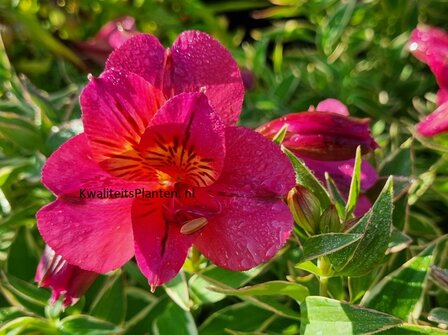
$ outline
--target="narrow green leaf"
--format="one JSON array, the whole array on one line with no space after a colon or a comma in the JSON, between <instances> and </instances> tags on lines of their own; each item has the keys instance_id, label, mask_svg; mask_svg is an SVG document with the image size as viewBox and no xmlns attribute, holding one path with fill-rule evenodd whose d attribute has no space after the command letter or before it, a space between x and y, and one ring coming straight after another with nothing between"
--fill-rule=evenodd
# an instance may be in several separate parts
<instances>
[{"instance_id":1,"label":"narrow green leaf","mask_svg":"<svg viewBox=\"0 0 448 335\"><path fill-rule=\"evenodd\" d=\"M198 331L193 317L192 317L191 313L181 308L176 304L170 303L160 316L158 316L153 324L152 330L155 335L175 334L178 335L197 335Z\"/></svg>"},{"instance_id":2,"label":"narrow green leaf","mask_svg":"<svg viewBox=\"0 0 448 335\"><path fill-rule=\"evenodd\" d=\"M325 189L310 170L290 151L284 147L281 148L290 160L292 164L296 174L296 182L310 189L319 200L323 208L328 207L330 203L330 199L328 194Z\"/></svg>"},{"instance_id":3,"label":"narrow green leaf","mask_svg":"<svg viewBox=\"0 0 448 335\"><path fill-rule=\"evenodd\" d=\"M273 315L272 313L260 308L246 302L231 305L220 310L214 313L198 328L201 335L221 335L226 332L227 329L238 331L252 332L257 330L264 321Z\"/></svg>"},{"instance_id":4,"label":"narrow green leaf","mask_svg":"<svg viewBox=\"0 0 448 335\"><path fill-rule=\"evenodd\" d=\"M430 276L431 274L431 278L439 287L448 292L448 270L446 269L440 268L436 266L432 266Z\"/></svg>"},{"instance_id":5,"label":"narrow green leaf","mask_svg":"<svg viewBox=\"0 0 448 335\"><path fill-rule=\"evenodd\" d=\"M430 267L432 263L436 244L431 244L418 255L409 260L402 266L384 278L371 290L366 293L361 303L367 307L388 313L406 321L418 319L421 311L421 306L424 290L428 276Z\"/></svg>"},{"instance_id":6,"label":"narrow green leaf","mask_svg":"<svg viewBox=\"0 0 448 335\"><path fill-rule=\"evenodd\" d=\"M273 138L272 141L275 143L280 145L283 141L286 135L288 127L288 124L286 124L281 127L281 128Z\"/></svg>"},{"instance_id":7,"label":"narrow green leaf","mask_svg":"<svg viewBox=\"0 0 448 335\"><path fill-rule=\"evenodd\" d=\"M432 309L429 314L428 317L429 320L434 322L441 323L448 325L448 308L437 307L437 308Z\"/></svg>"},{"instance_id":8,"label":"narrow green leaf","mask_svg":"<svg viewBox=\"0 0 448 335\"><path fill-rule=\"evenodd\" d=\"M111 323L97 319L93 317L85 315L77 315L71 316L65 318L59 323L58 328L63 335L111 335L120 334L122 331L122 329Z\"/></svg>"},{"instance_id":9,"label":"narrow green leaf","mask_svg":"<svg viewBox=\"0 0 448 335\"><path fill-rule=\"evenodd\" d=\"M345 219L349 219L356 206L359 197L361 185L361 162L362 164L361 148L362 147L358 146L356 152L354 168L350 188L347 203L345 209Z\"/></svg>"},{"instance_id":10,"label":"narrow green leaf","mask_svg":"<svg viewBox=\"0 0 448 335\"><path fill-rule=\"evenodd\" d=\"M0 327L0 334L5 335L28 334L33 333L37 334L54 335L58 335L60 334L55 327L46 320L34 317L24 316L25 317L20 317L10 321L4 324Z\"/></svg>"},{"instance_id":11,"label":"narrow green leaf","mask_svg":"<svg viewBox=\"0 0 448 335\"><path fill-rule=\"evenodd\" d=\"M92 305L90 314L103 320L111 322L116 324L120 324L124 321L126 313L126 299L124 289L124 285L123 276L120 274L116 274L109 277Z\"/></svg>"},{"instance_id":12,"label":"narrow green leaf","mask_svg":"<svg viewBox=\"0 0 448 335\"><path fill-rule=\"evenodd\" d=\"M309 272L317 276L322 276L322 272L320 268L315 264L311 261L306 261L302 263L296 265L296 268Z\"/></svg>"},{"instance_id":13,"label":"narrow green leaf","mask_svg":"<svg viewBox=\"0 0 448 335\"><path fill-rule=\"evenodd\" d=\"M189 297L188 286L186 280L185 275L182 270L177 276L164 285L165 290L168 295L178 306L187 311L189 310L192 304Z\"/></svg>"},{"instance_id":14,"label":"narrow green leaf","mask_svg":"<svg viewBox=\"0 0 448 335\"><path fill-rule=\"evenodd\" d=\"M315 235L306 240L303 244L303 253L300 262L311 260L333 253L359 240L363 235L361 234L332 233L331 233Z\"/></svg>"},{"instance_id":15,"label":"narrow green leaf","mask_svg":"<svg viewBox=\"0 0 448 335\"><path fill-rule=\"evenodd\" d=\"M404 324L375 334L386 335L444 335L448 334L448 331L437 328L425 326L421 326L410 324Z\"/></svg>"},{"instance_id":16,"label":"narrow green leaf","mask_svg":"<svg viewBox=\"0 0 448 335\"><path fill-rule=\"evenodd\" d=\"M238 289L229 289L217 287L210 287L211 290L222 293L227 295L242 296L258 296L263 295L267 296L272 295L286 295L298 301L298 302L302 302L309 294L308 290L305 286L295 283L284 281L272 281L268 282L265 282L261 284L250 286L245 287Z\"/></svg>"},{"instance_id":17,"label":"narrow green leaf","mask_svg":"<svg viewBox=\"0 0 448 335\"><path fill-rule=\"evenodd\" d=\"M305 302L302 306L302 315L301 330L300 334L305 335L327 334L336 335L354 335L369 334L390 328L402 323L402 321L390 315L373 310L352 305L328 298L315 296L311 296L306 298Z\"/></svg>"},{"instance_id":18,"label":"narrow green leaf","mask_svg":"<svg viewBox=\"0 0 448 335\"><path fill-rule=\"evenodd\" d=\"M388 248L387 253L396 253L404 249L409 246L412 242L412 238L411 238L394 227L393 227Z\"/></svg>"},{"instance_id":19,"label":"narrow green leaf","mask_svg":"<svg viewBox=\"0 0 448 335\"><path fill-rule=\"evenodd\" d=\"M353 228L348 231L350 233L363 235L360 240L339 251L329 255L332 266L339 275L352 276L360 276L366 274L383 261L389 243L392 224L393 198L393 179L390 177L372 208L367 212Z\"/></svg>"},{"instance_id":20,"label":"narrow green leaf","mask_svg":"<svg viewBox=\"0 0 448 335\"><path fill-rule=\"evenodd\" d=\"M340 192L333 179L327 172L325 172L325 176L327 184L328 189L337 211L340 218L344 220L346 203Z\"/></svg>"}]
</instances>

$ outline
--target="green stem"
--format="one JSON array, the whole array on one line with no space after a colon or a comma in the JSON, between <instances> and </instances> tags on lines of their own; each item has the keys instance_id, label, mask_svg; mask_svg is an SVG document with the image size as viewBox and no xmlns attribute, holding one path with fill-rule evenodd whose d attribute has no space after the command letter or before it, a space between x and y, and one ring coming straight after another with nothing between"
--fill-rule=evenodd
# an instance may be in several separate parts
<instances>
[{"instance_id":1,"label":"green stem","mask_svg":"<svg viewBox=\"0 0 448 335\"><path fill-rule=\"evenodd\" d=\"M318 260L318 266L321 271L321 275L322 274L319 278L319 292L320 296L327 297L328 297L328 281L329 277L326 275L329 273L331 265L325 257L320 257Z\"/></svg>"}]
</instances>

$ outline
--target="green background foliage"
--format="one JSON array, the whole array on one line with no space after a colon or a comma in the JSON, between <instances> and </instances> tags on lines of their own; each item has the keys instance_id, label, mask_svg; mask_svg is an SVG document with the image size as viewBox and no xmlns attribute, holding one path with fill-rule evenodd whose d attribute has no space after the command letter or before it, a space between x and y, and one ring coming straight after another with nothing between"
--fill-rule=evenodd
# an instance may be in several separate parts
<instances>
[{"instance_id":1,"label":"green background foliage","mask_svg":"<svg viewBox=\"0 0 448 335\"><path fill-rule=\"evenodd\" d=\"M236 334L443 334L448 322L448 282L446 237L448 214L448 138L445 134L429 140L416 137L413 125L435 109L436 81L426 65L413 58L405 48L410 32L420 23L448 29L448 4L446 0L345 1L327 0L227 0L219 1L177 0L62 0L48 1L26 0L1 0L0 5L0 241L0 334L133 334ZM55 197L40 184L40 171L47 157L62 143L82 130L78 97L87 80L87 73L99 74L102 70L76 51L75 43L92 37L104 23L124 15L134 16L140 31L155 34L167 47L183 30L198 29L212 34L230 50L241 67L252 71L256 85L247 93L240 123L252 128L286 113L302 111L326 98L337 98L346 104L353 116L371 118L373 133L381 148L367 157L380 173L380 181L368 196L378 202L351 230L321 234L307 239L297 226L295 235L274 259L250 271L238 273L217 268L197 253L192 253L179 276L152 294L145 279L133 261L115 272L100 277L77 304L62 312L60 303L49 306L50 291L38 288L32 279L44 245L36 229L35 212ZM328 194L300 162L291 155L299 182L319 196L320 204L329 204ZM355 198L351 197L345 219L349 219ZM355 189L358 181L355 173L353 184Z\"/></svg>"}]
</instances>

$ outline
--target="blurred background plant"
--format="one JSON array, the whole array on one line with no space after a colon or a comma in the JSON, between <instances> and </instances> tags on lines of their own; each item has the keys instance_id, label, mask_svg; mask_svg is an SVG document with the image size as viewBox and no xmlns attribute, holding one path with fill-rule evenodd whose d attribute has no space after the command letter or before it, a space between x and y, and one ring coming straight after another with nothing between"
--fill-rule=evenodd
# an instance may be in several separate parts
<instances>
[{"instance_id":1,"label":"blurred background plant","mask_svg":"<svg viewBox=\"0 0 448 335\"><path fill-rule=\"evenodd\" d=\"M60 0L48 1L26 0L2 0L0 4L0 285L0 334L198 334L223 334L225 328L228 334L314 334L335 327L321 311L323 305L336 316L351 330L340 334L363 334L373 330L364 328L358 307L342 303L362 304L389 314L367 313L371 323L379 322L385 334L423 334L425 330L401 322L435 326L448 324L447 265L445 240L441 236L447 231L448 211L448 137L444 135L427 140L415 135L414 124L435 109L436 82L428 67L411 56L405 49L410 33L419 22L448 29L448 2L444 0L357 1L353 0L244 0L240 1L158 0ZM40 170L45 160L61 143L81 131L78 94L87 81L87 73L99 74L102 68L98 59L87 52L84 42L92 39L106 23L125 16L135 18L135 27L120 22L115 29L130 34L133 30L154 34L167 46L184 30L198 29L212 34L231 50L244 72L248 86L241 124L254 127L281 115L305 110L327 98L337 98L347 105L352 116L372 118L373 134L382 148L366 157L380 174L379 184L368 192L372 201L376 198L389 175L394 175L396 194L392 236L386 258L371 272L355 278L342 274L329 278L324 292L321 278L325 259L319 254L320 265L310 255L315 239L300 248L294 240L272 261L248 272L234 273L216 268L197 255L192 255L177 278L151 295L145 279L131 261L120 271L100 277L79 303L62 312L60 303L48 306L50 292L36 287L33 278L44 244L35 227L35 212L54 198L40 183ZM327 295L337 300L312 297L303 302L306 291L313 295ZM260 284L251 290L237 291L240 286ZM393 286L393 282L409 282L408 286ZM382 294L389 299L387 304L379 299ZM315 322L328 328L317 329Z\"/></svg>"}]
</instances>

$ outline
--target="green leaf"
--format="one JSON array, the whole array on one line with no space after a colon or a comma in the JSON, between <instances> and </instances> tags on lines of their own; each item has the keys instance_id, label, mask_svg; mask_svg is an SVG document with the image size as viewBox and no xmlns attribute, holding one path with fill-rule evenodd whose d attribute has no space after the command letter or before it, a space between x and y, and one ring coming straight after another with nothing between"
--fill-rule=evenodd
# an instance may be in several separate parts
<instances>
[{"instance_id":1,"label":"green leaf","mask_svg":"<svg viewBox=\"0 0 448 335\"><path fill-rule=\"evenodd\" d=\"M336 45L339 41L351 19L354 10L356 6L357 0L349 0L351 1L341 2L332 15L331 13L327 23L322 29L322 34L321 38L320 43L325 54L328 55L332 53Z\"/></svg>"},{"instance_id":2,"label":"green leaf","mask_svg":"<svg viewBox=\"0 0 448 335\"><path fill-rule=\"evenodd\" d=\"M448 325L448 308L447 308L438 307L431 310L428 316L428 320L438 323L442 323Z\"/></svg>"},{"instance_id":3,"label":"green leaf","mask_svg":"<svg viewBox=\"0 0 448 335\"><path fill-rule=\"evenodd\" d=\"M208 268L201 272L192 276L189 281L189 286L195 297L203 303L214 303L225 298L224 294L212 291L208 289L211 286L218 286L221 284L233 288L239 287L247 283L261 272L264 266L259 266L248 271L235 272L216 267Z\"/></svg>"},{"instance_id":4,"label":"green leaf","mask_svg":"<svg viewBox=\"0 0 448 335\"><path fill-rule=\"evenodd\" d=\"M333 253L359 240L363 236L362 234L330 233L325 234L315 235L307 239L303 244L303 253L300 259L300 262L311 260Z\"/></svg>"},{"instance_id":5,"label":"green leaf","mask_svg":"<svg viewBox=\"0 0 448 335\"><path fill-rule=\"evenodd\" d=\"M302 310L301 335L331 334L332 335L355 335L368 334L393 327L403 322L392 316L377 311L364 308L323 297L311 296L306 298L305 302L302 306Z\"/></svg>"},{"instance_id":6,"label":"green leaf","mask_svg":"<svg viewBox=\"0 0 448 335\"><path fill-rule=\"evenodd\" d=\"M345 209L345 217L346 221L350 217L354 210L356 206L359 197L361 186L361 162L362 164L361 148L362 147L358 146L356 152L354 168L350 188L348 198Z\"/></svg>"},{"instance_id":7,"label":"green leaf","mask_svg":"<svg viewBox=\"0 0 448 335\"><path fill-rule=\"evenodd\" d=\"M93 317L85 315L77 315L71 316L65 318L59 323L58 328L63 335L109 335L120 334L122 331L122 329L111 323L97 319Z\"/></svg>"},{"instance_id":8,"label":"green leaf","mask_svg":"<svg viewBox=\"0 0 448 335\"><path fill-rule=\"evenodd\" d=\"M448 334L448 331L437 328L425 326L420 326L409 324L404 324L375 334L388 335L444 335Z\"/></svg>"},{"instance_id":9,"label":"green leaf","mask_svg":"<svg viewBox=\"0 0 448 335\"><path fill-rule=\"evenodd\" d=\"M273 138L272 141L275 143L280 145L283 141L286 135L288 127L288 124L286 124L281 127L281 128Z\"/></svg>"},{"instance_id":10,"label":"green leaf","mask_svg":"<svg viewBox=\"0 0 448 335\"><path fill-rule=\"evenodd\" d=\"M323 275L322 270L315 264L311 261L306 261L296 265L296 268L309 272L319 277Z\"/></svg>"},{"instance_id":11,"label":"green leaf","mask_svg":"<svg viewBox=\"0 0 448 335\"><path fill-rule=\"evenodd\" d=\"M306 187L312 191L314 195L318 198L323 208L327 208L330 204L330 199L328 194L325 189L310 170L290 151L283 146L282 149L288 157L292 164L296 174L296 179L297 183L302 185Z\"/></svg>"},{"instance_id":12,"label":"green leaf","mask_svg":"<svg viewBox=\"0 0 448 335\"><path fill-rule=\"evenodd\" d=\"M244 287L239 289L229 289L217 287L211 287L210 289L214 291L222 293L227 295L242 296L259 296L282 295L286 295L299 302L303 302L304 299L309 295L309 291L305 286L295 283L284 281L270 281L259 284L251 286Z\"/></svg>"},{"instance_id":13,"label":"green leaf","mask_svg":"<svg viewBox=\"0 0 448 335\"><path fill-rule=\"evenodd\" d=\"M226 332L227 329L238 331L252 332L257 330L263 322L264 322L273 315L266 310L257 307L245 302L231 305L220 310L212 314L199 328L199 333L202 335L221 335Z\"/></svg>"},{"instance_id":14,"label":"green leaf","mask_svg":"<svg viewBox=\"0 0 448 335\"><path fill-rule=\"evenodd\" d=\"M50 335L59 335L59 333L55 327L46 320L33 317L26 316L24 317L20 317L8 322L0 327L0 334L5 335L31 334L30 333Z\"/></svg>"},{"instance_id":15,"label":"green leaf","mask_svg":"<svg viewBox=\"0 0 448 335\"><path fill-rule=\"evenodd\" d=\"M126 313L126 301L123 277L120 272L108 278L92 305L90 313L94 317L117 324L120 324L124 321Z\"/></svg>"},{"instance_id":16,"label":"green leaf","mask_svg":"<svg viewBox=\"0 0 448 335\"><path fill-rule=\"evenodd\" d=\"M436 266L431 266L431 271L430 276L431 274L431 279L441 288L446 291L448 291L448 270L446 269L440 268Z\"/></svg>"},{"instance_id":17,"label":"green leaf","mask_svg":"<svg viewBox=\"0 0 448 335\"><path fill-rule=\"evenodd\" d=\"M325 178L327 183L327 187L328 189L335 206L338 214L340 218L344 218L345 214L345 211L346 203L332 177L326 171L325 173Z\"/></svg>"},{"instance_id":18,"label":"green leaf","mask_svg":"<svg viewBox=\"0 0 448 335\"><path fill-rule=\"evenodd\" d=\"M370 291L366 293L361 303L367 307L373 308L388 313L406 321L418 319L422 308L422 302L424 290L428 277L430 266L433 260L436 244L431 244L418 255L407 261L404 265L385 277Z\"/></svg>"},{"instance_id":19,"label":"green leaf","mask_svg":"<svg viewBox=\"0 0 448 335\"><path fill-rule=\"evenodd\" d=\"M158 316L153 324L153 331L155 335L175 334L178 335L197 335L198 333L195 322L191 314L187 311L181 308L176 304L170 303L164 311Z\"/></svg>"},{"instance_id":20,"label":"green leaf","mask_svg":"<svg viewBox=\"0 0 448 335\"><path fill-rule=\"evenodd\" d=\"M190 309L192 304L190 300L188 289L188 285L186 281L185 275L183 271L182 271L177 274L177 276L164 285L165 290L168 295L178 306L187 311L191 310Z\"/></svg>"},{"instance_id":21,"label":"green leaf","mask_svg":"<svg viewBox=\"0 0 448 335\"><path fill-rule=\"evenodd\" d=\"M392 224L393 198L393 182L391 177L390 177L372 208L367 212L353 228L348 231L350 233L363 235L360 240L337 252L329 255L331 263L337 274L348 276L360 276L366 274L383 261L389 243Z\"/></svg>"},{"instance_id":22,"label":"green leaf","mask_svg":"<svg viewBox=\"0 0 448 335\"><path fill-rule=\"evenodd\" d=\"M401 232L397 229L393 227L388 248L387 253L396 253L403 250L409 246L412 242L412 238Z\"/></svg>"}]
</instances>

